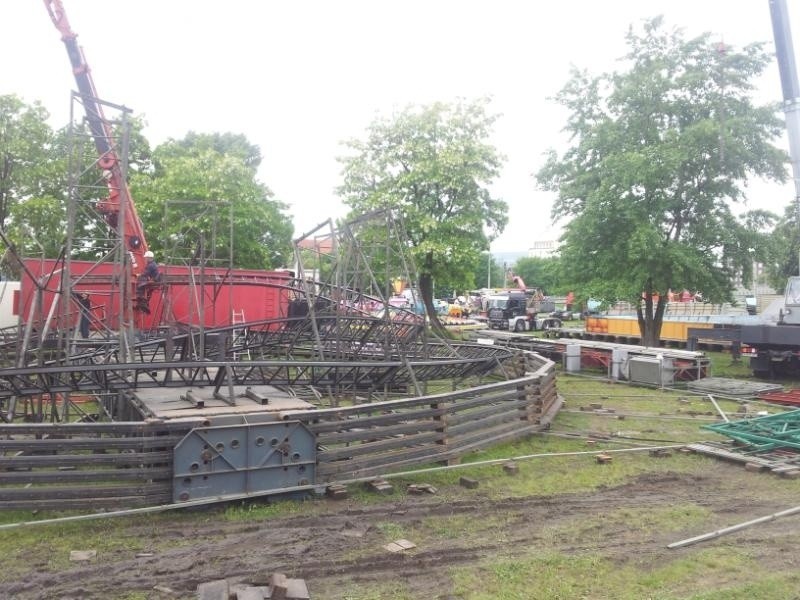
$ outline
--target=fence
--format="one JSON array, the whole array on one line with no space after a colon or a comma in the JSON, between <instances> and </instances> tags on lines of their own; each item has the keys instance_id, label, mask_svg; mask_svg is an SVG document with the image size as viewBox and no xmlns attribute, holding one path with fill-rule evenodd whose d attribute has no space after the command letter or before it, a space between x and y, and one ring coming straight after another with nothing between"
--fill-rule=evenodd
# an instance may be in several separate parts
<instances>
[{"instance_id":1,"label":"fence","mask_svg":"<svg viewBox=\"0 0 800 600\"><path fill-rule=\"evenodd\" d=\"M284 420L302 422L313 433L311 461L316 446L316 467L312 483L320 486L359 477L367 477L418 464L453 461L469 452L547 428L561 405L556 389L555 364L535 353L521 352L516 362L505 367L512 370L511 379L438 394L318 410L284 413ZM82 509L121 508L171 503L173 499L175 448L195 427L213 431L215 425L199 420L186 421L0 425L0 509ZM208 448L211 470L217 454L221 464L232 449ZM249 488L224 490L231 494L269 491Z\"/></svg>"}]
</instances>

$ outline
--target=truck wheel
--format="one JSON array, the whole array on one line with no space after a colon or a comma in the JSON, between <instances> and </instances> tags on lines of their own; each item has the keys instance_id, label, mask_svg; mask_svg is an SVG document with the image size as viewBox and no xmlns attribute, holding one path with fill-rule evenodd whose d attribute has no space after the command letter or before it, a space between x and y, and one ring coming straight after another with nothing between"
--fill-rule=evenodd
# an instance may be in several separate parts
<instances>
[{"instance_id":1,"label":"truck wheel","mask_svg":"<svg viewBox=\"0 0 800 600\"><path fill-rule=\"evenodd\" d=\"M542 325L542 329L545 330L559 328L562 326L562 322L556 318L549 318L545 319Z\"/></svg>"},{"instance_id":2,"label":"truck wheel","mask_svg":"<svg viewBox=\"0 0 800 600\"><path fill-rule=\"evenodd\" d=\"M518 319L515 323L514 330L516 332L521 332L525 331L525 325L523 321Z\"/></svg>"}]
</instances>

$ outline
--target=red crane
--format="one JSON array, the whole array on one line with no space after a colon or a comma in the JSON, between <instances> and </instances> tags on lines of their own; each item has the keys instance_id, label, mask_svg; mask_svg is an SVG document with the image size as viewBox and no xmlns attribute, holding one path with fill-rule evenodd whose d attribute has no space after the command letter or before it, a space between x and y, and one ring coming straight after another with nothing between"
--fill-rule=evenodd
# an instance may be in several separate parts
<instances>
[{"instance_id":1,"label":"red crane","mask_svg":"<svg viewBox=\"0 0 800 600\"><path fill-rule=\"evenodd\" d=\"M120 158L117 152L112 129L110 124L104 115L102 105L98 99L90 69L85 59L82 49L76 42L77 35L72 30L67 19L61 0L44 0L45 6L65 45L85 111L88 125L98 154L97 166L101 170L108 189L108 197L96 202L96 208L110 228L119 234L130 259L132 273L135 277L141 275L145 267L144 255L148 248L143 229L121 169ZM124 221L119 218L121 213L124 214Z\"/></svg>"}]
</instances>

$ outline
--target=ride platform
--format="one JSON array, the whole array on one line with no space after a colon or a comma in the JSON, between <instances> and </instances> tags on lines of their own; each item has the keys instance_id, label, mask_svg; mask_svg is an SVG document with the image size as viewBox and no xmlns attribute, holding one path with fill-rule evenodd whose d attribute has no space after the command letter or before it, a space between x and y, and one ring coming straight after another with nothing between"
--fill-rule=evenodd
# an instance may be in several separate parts
<instances>
[{"instance_id":1,"label":"ride platform","mask_svg":"<svg viewBox=\"0 0 800 600\"><path fill-rule=\"evenodd\" d=\"M144 418L168 420L194 418L214 419L225 416L258 416L260 420L281 420L286 411L313 410L316 406L270 385L255 385L253 386L233 386L233 395L229 396L229 389L226 385L216 393L212 387L148 388L136 390L134 404Z\"/></svg>"}]
</instances>

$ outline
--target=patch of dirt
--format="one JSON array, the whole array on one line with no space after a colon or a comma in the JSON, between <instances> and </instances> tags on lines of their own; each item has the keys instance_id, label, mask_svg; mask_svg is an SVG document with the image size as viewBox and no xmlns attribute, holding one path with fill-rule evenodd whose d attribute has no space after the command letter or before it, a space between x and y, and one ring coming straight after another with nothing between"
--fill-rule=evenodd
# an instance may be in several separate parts
<instances>
[{"instance_id":1,"label":"patch of dirt","mask_svg":"<svg viewBox=\"0 0 800 600\"><path fill-rule=\"evenodd\" d=\"M253 522L214 520L214 511L204 512L190 522L154 525L147 516L124 532L133 539L157 535L161 549L150 557L135 558L135 551L99 555L93 563L78 564L56 571L46 568L46 557L16 556L17 564L30 564L30 571L2 584L3 596L18 599L64 598L114 598L137 592L148 598L194 598L198 583L221 579L264 586L270 573L278 572L306 580L314 600L342 598L344 586L405 581L413 597L451 598L454 590L447 568L475 566L493 556L512 556L542 547L566 554L593 551L617 561L659 564L716 544L746 545L764 569L794 568L792 535L800 533L800 515L765 523L713 541L670 551L666 546L670 543L789 508L787 503L738 495L732 481L756 477L739 467L721 463L700 476L678 474L646 475L622 486L601 489L589 494L517 498L495 501L475 496L446 502L437 496L415 496L368 506L346 501L317 500L326 504L323 515L276 518ZM666 509L676 505L694 505L706 508L712 517L693 531L641 531L633 524L615 522L613 528L593 527L603 516L624 509ZM461 537L429 534L412 550L393 555L382 547L388 541L380 526L387 522L421 532L432 516L457 517L474 524L493 516L492 525ZM570 535L552 535L553 528L566 527ZM153 590L154 586L170 588L174 593Z\"/></svg>"}]
</instances>

